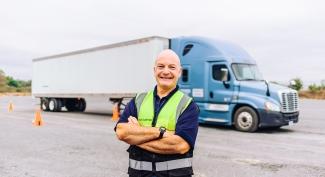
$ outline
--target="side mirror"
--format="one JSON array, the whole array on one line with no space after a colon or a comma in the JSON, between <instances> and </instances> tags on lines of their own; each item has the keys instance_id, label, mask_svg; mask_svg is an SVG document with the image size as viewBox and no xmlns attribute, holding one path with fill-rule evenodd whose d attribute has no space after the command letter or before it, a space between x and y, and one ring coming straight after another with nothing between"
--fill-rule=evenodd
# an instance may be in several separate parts
<instances>
[{"instance_id":1,"label":"side mirror","mask_svg":"<svg viewBox=\"0 0 325 177\"><path fill-rule=\"evenodd\" d=\"M226 68L221 68L221 81L224 81L222 82L228 81L228 69Z\"/></svg>"},{"instance_id":2,"label":"side mirror","mask_svg":"<svg viewBox=\"0 0 325 177\"><path fill-rule=\"evenodd\" d=\"M221 68L221 80L223 83L225 87L225 88L229 88L230 86L230 84L228 82L228 72L229 72L227 68Z\"/></svg>"}]
</instances>

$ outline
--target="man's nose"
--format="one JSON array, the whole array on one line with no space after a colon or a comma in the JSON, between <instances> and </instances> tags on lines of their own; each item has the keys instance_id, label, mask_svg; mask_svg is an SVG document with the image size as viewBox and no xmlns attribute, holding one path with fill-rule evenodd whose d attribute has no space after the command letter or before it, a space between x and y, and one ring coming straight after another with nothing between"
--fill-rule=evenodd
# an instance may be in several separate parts
<instances>
[{"instance_id":1,"label":"man's nose","mask_svg":"<svg viewBox=\"0 0 325 177\"><path fill-rule=\"evenodd\" d=\"M169 74L170 72L169 68L168 67L164 67L163 71L161 72L164 74Z\"/></svg>"}]
</instances>

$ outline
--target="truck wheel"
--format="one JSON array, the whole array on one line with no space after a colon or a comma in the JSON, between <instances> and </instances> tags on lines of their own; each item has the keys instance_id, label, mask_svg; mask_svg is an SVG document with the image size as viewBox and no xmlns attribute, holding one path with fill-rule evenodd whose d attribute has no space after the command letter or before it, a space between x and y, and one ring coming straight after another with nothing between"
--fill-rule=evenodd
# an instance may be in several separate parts
<instances>
[{"instance_id":1,"label":"truck wheel","mask_svg":"<svg viewBox=\"0 0 325 177\"><path fill-rule=\"evenodd\" d=\"M57 103L57 106L55 111L57 112L61 112L62 108L62 104L63 104L61 99L56 99Z\"/></svg>"},{"instance_id":2,"label":"truck wheel","mask_svg":"<svg viewBox=\"0 0 325 177\"><path fill-rule=\"evenodd\" d=\"M40 106L41 110L45 111L49 111L49 100L46 98L41 98L40 101Z\"/></svg>"},{"instance_id":3,"label":"truck wheel","mask_svg":"<svg viewBox=\"0 0 325 177\"><path fill-rule=\"evenodd\" d=\"M253 132L257 130L258 126L258 117L255 111L251 108L247 106L243 106L237 110L234 116L234 123L237 130L247 132Z\"/></svg>"},{"instance_id":4,"label":"truck wheel","mask_svg":"<svg viewBox=\"0 0 325 177\"><path fill-rule=\"evenodd\" d=\"M76 100L74 99L67 99L65 105L65 106L67 110L67 111L72 112L72 111L76 111Z\"/></svg>"},{"instance_id":5,"label":"truck wheel","mask_svg":"<svg viewBox=\"0 0 325 177\"><path fill-rule=\"evenodd\" d=\"M84 112L86 108L86 103L85 99L81 99L79 100L78 101L78 106L77 110L81 112Z\"/></svg>"},{"instance_id":6,"label":"truck wheel","mask_svg":"<svg viewBox=\"0 0 325 177\"><path fill-rule=\"evenodd\" d=\"M50 111L54 112L58 112L61 111L62 105L62 103L60 99L51 98L49 102L49 106L48 106Z\"/></svg>"}]
</instances>

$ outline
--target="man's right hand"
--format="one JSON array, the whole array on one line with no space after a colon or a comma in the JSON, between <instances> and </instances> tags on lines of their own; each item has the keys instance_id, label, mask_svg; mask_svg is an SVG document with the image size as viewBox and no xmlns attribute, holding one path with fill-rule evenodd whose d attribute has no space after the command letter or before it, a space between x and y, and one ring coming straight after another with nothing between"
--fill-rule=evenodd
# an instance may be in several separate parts
<instances>
[{"instance_id":1,"label":"man's right hand","mask_svg":"<svg viewBox=\"0 0 325 177\"><path fill-rule=\"evenodd\" d=\"M129 123L136 126L140 126L139 122L138 121L135 117L131 116L128 118L128 123Z\"/></svg>"}]
</instances>

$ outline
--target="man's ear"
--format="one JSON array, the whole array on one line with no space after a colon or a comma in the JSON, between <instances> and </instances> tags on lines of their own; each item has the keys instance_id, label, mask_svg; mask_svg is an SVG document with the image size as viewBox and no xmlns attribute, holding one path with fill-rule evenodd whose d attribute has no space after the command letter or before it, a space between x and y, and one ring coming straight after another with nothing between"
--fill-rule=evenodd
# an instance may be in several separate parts
<instances>
[{"instance_id":1,"label":"man's ear","mask_svg":"<svg viewBox=\"0 0 325 177\"><path fill-rule=\"evenodd\" d=\"M179 76L178 77L180 78L183 72L183 68L181 67L180 66Z\"/></svg>"}]
</instances>

